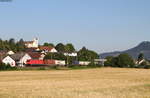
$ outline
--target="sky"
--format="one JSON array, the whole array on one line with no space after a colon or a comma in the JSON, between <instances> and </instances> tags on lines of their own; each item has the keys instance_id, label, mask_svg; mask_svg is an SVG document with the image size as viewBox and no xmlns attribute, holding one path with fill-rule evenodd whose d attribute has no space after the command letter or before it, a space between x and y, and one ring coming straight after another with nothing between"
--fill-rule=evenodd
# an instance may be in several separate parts
<instances>
[{"instance_id":1,"label":"sky","mask_svg":"<svg viewBox=\"0 0 150 98\"><path fill-rule=\"evenodd\" d=\"M68 43L72 43L75 47L78 50L84 46L99 53L125 50L133 47L137 45L143 41L150 41L150 0L12 0L12 2L0 2L0 38L5 39L14 38L18 41L21 37L25 40L31 40L36 37L39 38L40 44L42 44L45 42L54 43L55 45L61 42L65 44Z\"/></svg>"}]
</instances>

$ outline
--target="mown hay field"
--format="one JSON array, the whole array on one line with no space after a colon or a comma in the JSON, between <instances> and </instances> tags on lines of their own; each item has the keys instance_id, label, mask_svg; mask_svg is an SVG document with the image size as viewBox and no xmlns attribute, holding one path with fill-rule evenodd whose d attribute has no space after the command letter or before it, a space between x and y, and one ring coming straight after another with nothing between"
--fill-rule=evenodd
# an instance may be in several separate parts
<instances>
[{"instance_id":1,"label":"mown hay field","mask_svg":"<svg viewBox=\"0 0 150 98\"><path fill-rule=\"evenodd\" d=\"M96 68L96 69L74 70L57 70L35 71L6 71L0 72L0 98L150 98L150 70L148 69L142 69L112 68Z\"/></svg>"}]
</instances>

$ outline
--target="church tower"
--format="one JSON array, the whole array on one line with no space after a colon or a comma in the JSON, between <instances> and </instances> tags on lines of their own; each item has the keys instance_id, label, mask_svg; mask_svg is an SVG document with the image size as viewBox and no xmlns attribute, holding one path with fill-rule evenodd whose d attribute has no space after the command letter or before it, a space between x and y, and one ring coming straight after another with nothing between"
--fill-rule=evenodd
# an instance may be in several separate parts
<instances>
[{"instance_id":1,"label":"church tower","mask_svg":"<svg viewBox=\"0 0 150 98\"><path fill-rule=\"evenodd\" d=\"M38 38L34 38L33 43L33 47L38 48L38 43L39 45L38 41L39 42Z\"/></svg>"}]
</instances>

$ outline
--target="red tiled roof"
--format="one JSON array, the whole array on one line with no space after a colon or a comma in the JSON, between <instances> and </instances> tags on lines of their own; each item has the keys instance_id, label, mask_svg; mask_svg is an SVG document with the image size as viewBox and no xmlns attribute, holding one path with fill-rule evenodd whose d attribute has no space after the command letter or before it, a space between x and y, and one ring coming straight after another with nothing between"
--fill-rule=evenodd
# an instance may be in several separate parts
<instances>
[{"instance_id":1,"label":"red tiled roof","mask_svg":"<svg viewBox=\"0 0 150 98\"><path fill-rule=\"evenodd\" d=\"M28 53L31 57L33 59L39 59L40 58L42 54L37 52L28 52Z\"/></svg>"},{"instance_id":2,"label":"red tiled roof","mask_svg":"<svg viewBox=\"0 0 150 98\"><path fill-rule=\"evenodd\" d=\"M26 48L25 51L27 52L31 52L36 51L37 48Z\"/></svg>"},{"instance_id":3,"label":"red tiled roof","mask_svg":"<svg viewBox=\"0 0 150 98\"><path fill-rule=\"evenodd\" d=\"M41 50L45 50L50 51L54 48L53 47L45 46L40 46L39 49Z\"/></svg>"}]
</instances>

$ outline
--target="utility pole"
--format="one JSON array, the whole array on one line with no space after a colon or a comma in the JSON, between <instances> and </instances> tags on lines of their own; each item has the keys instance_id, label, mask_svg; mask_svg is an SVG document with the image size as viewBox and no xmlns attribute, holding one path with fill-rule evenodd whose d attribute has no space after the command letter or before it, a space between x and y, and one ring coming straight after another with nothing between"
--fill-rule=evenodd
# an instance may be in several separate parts
<instances>
[{"instance_id":1,"label":"utility pole","mask_svg":"<svg viewBox=\"0 0 150 98\"><path fill-rule=\"evenodd\" d=\"M69 56L67 54L67 68L69 64Z\"/></svg>"}]
</instances>

